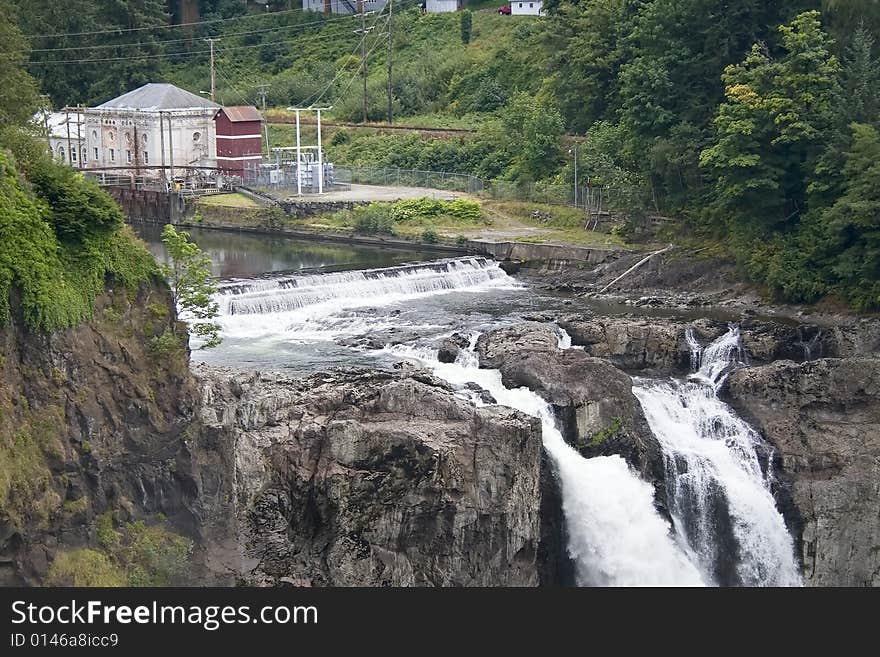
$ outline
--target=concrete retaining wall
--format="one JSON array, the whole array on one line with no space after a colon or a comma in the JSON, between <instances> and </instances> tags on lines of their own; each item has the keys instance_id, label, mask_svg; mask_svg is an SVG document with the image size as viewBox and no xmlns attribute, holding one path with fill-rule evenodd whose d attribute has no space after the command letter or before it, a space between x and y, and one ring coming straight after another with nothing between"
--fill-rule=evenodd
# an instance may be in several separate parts
<instances>
[{"instance_id":1,"label":"concrete retaining wall","mask_svg":"<svg viewBox=\"0 0 880 657\"><path fill-rule=\"evenodd\" d=\"M178 193L148 190L139 190L120 187L107 187L106 189L120 205L126 217L133 220L155 223L163 223L173 222L187 213L187 200Z\"/></svg>"}]
</instances>

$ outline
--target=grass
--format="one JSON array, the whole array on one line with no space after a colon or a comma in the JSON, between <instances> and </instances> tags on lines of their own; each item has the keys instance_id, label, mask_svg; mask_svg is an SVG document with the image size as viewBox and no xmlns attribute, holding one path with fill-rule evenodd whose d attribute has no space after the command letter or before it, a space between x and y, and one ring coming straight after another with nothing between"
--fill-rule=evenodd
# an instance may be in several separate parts
<instances>
[{"instance_id":1,"label":"grass","mask_svg":"<svg viewBox=\"0 0 880 657\"><path fill-rule=\"evenodd\" d=\"M457 216L443 213L432 215L416 214L403 221L395 220L386 222L380 230L368 231L373 233L393 235L408 239L423 240L426 232L442 241L459 241L463 239L480 239L505 240L539 244L568 244L609 248L630 248L619 236L583 229L585 219L582 211L569 207L517 202L510 202L471 198L480 204L480 217ZM360 208L353 211L344 211L307 218L301 225L313 230L343 233L358 233L358 218L368 210ZM377 203L366 207L376 209L394 204ZM539 220L532 215L536 212L545 220Z\"/></svg>"},{"instance_id":2,"label":"grass","mask_svg":"<svg viewBox=\"0 0 880 657\"><path fill-rule=\"evenodd\" d=\"M261 205L252 199L245 195L240 193L230 193L228 194L215 194L202 197L197 203L201 205L253 209L261 207Z\"/></svg>"}]
</instances>

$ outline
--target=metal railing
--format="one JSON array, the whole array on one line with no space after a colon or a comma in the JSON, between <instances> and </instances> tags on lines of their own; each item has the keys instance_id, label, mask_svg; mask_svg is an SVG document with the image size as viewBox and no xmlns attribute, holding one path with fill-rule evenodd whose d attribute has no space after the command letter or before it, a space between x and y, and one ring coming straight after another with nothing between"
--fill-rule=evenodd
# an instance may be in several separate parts
<instances>
[{"instance_id":1,"label":"metal railing","mask_svg":"<svg viewBox=\"0 0 880 657\"><path fill-rule=\"evenodd\" d=\"M481 194L485 188L485 181L473 175L459 173L436 171L405 169L393 167L360 167L336 166L337 178L355 184L414 187L418 188L435 189L475 194Z\"/></svg>"}]
</instances>

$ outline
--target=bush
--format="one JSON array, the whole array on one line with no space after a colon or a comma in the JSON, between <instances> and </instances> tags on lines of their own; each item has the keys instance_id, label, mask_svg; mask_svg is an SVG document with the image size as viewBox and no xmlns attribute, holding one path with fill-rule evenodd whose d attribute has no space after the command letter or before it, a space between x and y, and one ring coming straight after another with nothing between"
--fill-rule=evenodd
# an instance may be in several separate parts
<instances>
[{"instance_id":1,"label":"bush","mask_svg":"<svg viewBox=\"0 0 880 657\"><path fill-rule=\"evenodd\" d=\"M169 530L161 524L148 525L142 521L127 523L118 529L114 528L111 514L107 512L98 518L96 535L100 546L112 562L118 564L123 572L127 573L127 586L166 586L177 584L188 568L193 546L192 541Z\"/></svg>"},{"instance_id":2,"label":"bush","mask_svg":"<svg viewBox=\"0 0 880 657\"><path fill-rule=\"evenodd\" d=\"M477 221L482 219L482 210L479 203L465 199L459 198L445 204L444 212L457 219L464 221Z\"/></svg>"},{"instance_id":3,"label":"bush","mask_svg":"<svg viewBox=\"0 0 880 657\"><path fill-rule=\"evenodd\" d=\"M183 348L181 337L169 329L165 329L162 334L151 338L149 343L149 347L151 355L158 360L163 360L169 357L181 353Z\"/></svg>"},{"instance_id":4,"label":"bush","mask_svg":"<svg viewBox=\"0 0 880 657\"><path fill-rule=\"evenodd\" d=\"M355 230L360 233L369 234L394 234L394 221L389 212L389 204L372 203L368 205L356 208L353 212L355 220Z\"/></svg>"},{"instance_id":5,"label":"bush","mask_svg":"<svg viewBox=\"0 0 880 657\"><path fill-rule=\"evenodd\" d=\"M51 211L25 187L10 157L0 151L0 308L0 324L9 319L9 296L13 284L19 290L26 323L31 328L49 330L71 327L93 315L95 295L104 290L108 275L129 290L150 279L157 271L155 260L143 244L136 239L130 228L115 224L120 212L117 207L107 208L104 203L114 203L105 193L96 190L77 174L71 171L72 178L56 176L54 169L46 168L42 186L53 194L58 211ZM60 242L59 231L70 238ZM97 206L89 210L88 198Z\"/></svg>"},{"instance_id":6,"label":"bush","mask_svg":"<svg viewBox=\"0 0 880 657\"><path fill-rule=\"evenodd\" d=\"M426 229L422 234L422 241L429 244L436 244L439 240L438 234L434 230L430 229Z\"/></svg>"},{"instance_id":7,"label":"bush","mask_svg":"<svg viewBox=\"0 0 880 657\"><path fill-rule=\"evenodd\" d=\"M50 586L105 587L119 587L126 586L127 582L124 573L104 553L88 548L58 553L49 570L44 584Z\"/></svg>"},{"instance_id":8,"label":"bush","mask_svg":"<svg viewBox=\"0 0 880 657\"><path fill-rule=\"evenodd\" d=\"M36 194L48 202L50 209L49 219L59 239L82 243L90 234L110 232L123 224L123 215L117 203L95 182L85 178L82 174L71 168L57 163L47 156L33 163L27 174Z\"/></svg>"}]
</instances>

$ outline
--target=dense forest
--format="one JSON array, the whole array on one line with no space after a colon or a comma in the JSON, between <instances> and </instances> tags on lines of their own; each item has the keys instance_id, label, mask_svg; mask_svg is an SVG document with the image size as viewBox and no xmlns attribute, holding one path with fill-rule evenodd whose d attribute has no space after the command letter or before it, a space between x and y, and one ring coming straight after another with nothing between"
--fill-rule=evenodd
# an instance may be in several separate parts
<instances>
[{"instance_id":1,"label":"dense forest","mask_svg":"<svg viewBox=\"0 0 880 657\"><path fill-rule=\"evenodd\" d=\"M359 17L313 15L285 2L118 0L71 0L63 5L47 0L2 0L14 21L5 21L3 75L15 78L0 93L16 97L26 68L53 105L98 103L147 81L168 80L197 92L207 87L207 37L217 37L218 94L223 103L259 103L262 90L270 107L319 102L333 105L335 119L362 120L361 47L368 52L368 120L386 119L389 52L393 58L392 110L395 120L473 128L475 133L455 139L425 139L414 135L361 137L341 132L331 147L354 162L461 172L522 183L569 182L574 175L571 145L576 141L579 182L626 190L626 209L634 222L651 213L674 217L680 232L723 244L751 278L786 300L812 302L831 294L864 311L880 307L880 132L879 4L876 0L767 2L756 0L549 0L545 18L499 16L492 11L422 16L413 0L399 0L392 23L384 12L368 16L370 32L361 44ZM14 44L14 22L25 36Z\"/></svg>"}]
</instances>

